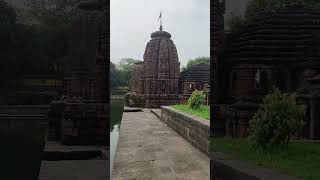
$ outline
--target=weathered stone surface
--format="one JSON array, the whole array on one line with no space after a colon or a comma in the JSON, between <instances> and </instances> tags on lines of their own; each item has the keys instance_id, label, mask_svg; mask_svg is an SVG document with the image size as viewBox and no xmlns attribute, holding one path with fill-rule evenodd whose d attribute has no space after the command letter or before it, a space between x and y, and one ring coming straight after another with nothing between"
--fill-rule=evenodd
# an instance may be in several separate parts
<instances>
[{"instance_id":1,"label":"weathered stone surface","mask_svg":"<svg viewBox=\"0 0 320 180\"><path fill-rule=\"evenodd\" d=\"M247 180L271 180L269 179L276 180L298 180L298 178L292 177L266 168L254 166L246 162L221 153L216 152L211 154L211 179L214 180L221 180L219 179L226 180L232 179Z\"/></svg>"},{"instance_id":2,"label":"weathered stone surface","mask_svg":"<svg viewBox=\"0 0 320 180\"><path fill-rule=\"evenodd\" d=\"M109 179L108 168L109 170L109 162L105 160L73 160L69 161L42 161L41 169L39 177L39 180L89 180L87 179L94 180L104 180Z\"/></svg>"},{"instance_id":3,"label":"weathered stone surface","mask_svg":"<svg viewBox=\"0 0 320 180\"><path fill-rule=\"evenodd\" d=\"M105 102L107 97L106 92L106 85L107 80L106 75L107 75L106 70L107 63L106 56L107 41L106 28L106 17L104 13L99 11L81 11L80 15L74 18L70 34L70 54L67 62L66 62L65 93L67 96L71 97L75 96L80 97L85 100L94 100L100 102Z\"/></svg>"},{"instance_id":4,"label":"weathered stone surface","mask_svg":"<svg viewBox=\"0 0 320 180\"><path fill-rule=\"evenodd\" d=\"M320 123L319 119L320 113L314 110L319 108L319 91L316 90L320 83L317 80L317 76L320 72L319 53L317 53L319 49L320 12L314 9L308 9L301 6L290 6L259 18L254 22L238 32L227 34L225 48L222 56L223 60L217 62L217 71L213 71L216 78L218 93L212 92L217 96L222 99L216 104L229 106L230 116L216 118L215 116L220 113L215 109L212 117L215 121L214 129L216 134L224 135L228 133L233 136L248 136L248 131L249 121L257 110L262 98L267 94L271 93L273 86L279 88L282 92L299 94L297 101L306 107L305 122L303 133L297 133L299 137L314 139L320 139ZM222 14L218 7L213 10L215 15L221 16ZM216 21L213 25L213 29L218 32L220 27ZM213 46L221 50L221 44L218 40ZM224 36L213 33L220 39Z\"/></svg>"},{"instance_id":5,"label":"weathered stone surface","mask_svg":"<svg viewBox=\"0 0 320 180\"><path fill-rule=\"evenodd\" d=\"M210 65L208 64L196 64L191 67L186 71L181 74L181 80L180 78L181 84L181 93L185 95L190 95L195 89L199 90L203 90L207 91L206 87L207 88L210 81Z\"/></svg>"},{"instance_id":6,"label":"weathered stone surface","mask_svg":"<svg viewBox=\"0 0 320 180\"><path fill-rule=\"evenodd\" d=\"M113 168L113 180L142 179L161 179L165 180L170 179L209 179L209 158L187 142L169 127L145 108L143 112L134 112L124 113L121 124L120 135Z\"/></svg>"},{"instance_id":7,"label":"weathered stone surface","mask_svg":"<svg viewBox=\"0 0 320 180\"><path fill-rule=\"evenodd\" d=\"M174 43L171 39L171 35L167 32L163 31L159 31L152 33L151 38L152 38L147 44L143 57L144 61L136 64L133 71L131 83L131 91L128 96L127 105L131 106L150 107L159 107L162 105L166 105L175 104L179 102L179 95L178 89L180 73L180 65L178 57L177 50Z\"/></svg>"},{"instance_id":8,"label":"weathered stone surface","mask_svg":"<svg viewBox=\"0 0 320 180\"><path fill-rule=\"evenodd\" d=\"M171 107L167 106L163 106L162 108L161 106L161 120L163 121L186 140L192 144L195 147L208 155L210 154L209 152L209 148L210 126L210 121L202 119L193 115L174 109Z\"/></svg>"},{"instance_id":9,"label":"weathered stone surface","mask_svg":"<svg viewBox=\"0 0 320 180\"><path fill-rule=\"evenodd\" d=\"M109 141L107 134L109 109L109 98L107 97L109 90L106 88L108 63L107 58L107 26L106 5L100 0L95 2L88 2L80 5L82 9L79 11L79 15L74 18L72 22L70 36L70 51L66 63L66 69L64 83L65 97L60 101L55 101L51 103L51 107L49 113L49 140L58 140L65 144L100 145L107 145ZM100 3L99 7L96 3Z\"/></svg>"},{"instance_id":10,"label":"weathered stone surface","mask_svg":"<svg viewBox=\"0 0 320 180\"><path fill-rule=\"evenodd\" d=\"M65 144L73 145L107 145L108 140L107 133L107 123L108 121L106 113L107 105L103 103L72 103L56 101L51 103L52 106L49 113L49 132L48 139L51 140L60 141Z\"/></svg>"}]
</instances>

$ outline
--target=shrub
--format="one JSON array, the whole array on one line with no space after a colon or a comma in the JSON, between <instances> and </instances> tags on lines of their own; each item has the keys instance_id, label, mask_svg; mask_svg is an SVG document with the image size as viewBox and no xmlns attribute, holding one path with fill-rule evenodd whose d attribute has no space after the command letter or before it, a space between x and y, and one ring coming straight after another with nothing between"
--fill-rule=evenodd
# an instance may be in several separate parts
<instances>
[{"instance_id":1,"label":"shrub","mask_svg":"<svg viewBox=\"0 0 320 180\"><path fill-rule=\"evenodd\" d=\"M190 96L188 100L188 104L191 109L195 110L199 109L204 102L205 98L205 96L203 92L204 91L200 91L196 90L194 91L193 91L191 96Z\"/></svg>"},{"instance_id":2,"label":"shrub","mask_svg":"<svg viewBox=\"0 0 320 180\"><path fill-rule=\"evenodd\" d=\"M247 23L244 17L240 16L237 16L233 15L232 16L227 22L227 26L231 32L235 33L240 31L246 27Z\"/></svg>"},{"instance_id":3,"label":"shrub","mask_svg":"<svg viewBox=\"0 0 320 180\"><path fill-rule=\"evenodd\" d=\"M260 110L256 113L250 123L251 136L250 139L253 144L266 150L285 149L287 148L290 139L297 131L301 130L303 124L304 108L301 106L296 105L295 101L294 96L286 94L282 94L278 89L274 88L272 94L268 95L263 99L263 103Z\"/></svg>"}]
</instances>

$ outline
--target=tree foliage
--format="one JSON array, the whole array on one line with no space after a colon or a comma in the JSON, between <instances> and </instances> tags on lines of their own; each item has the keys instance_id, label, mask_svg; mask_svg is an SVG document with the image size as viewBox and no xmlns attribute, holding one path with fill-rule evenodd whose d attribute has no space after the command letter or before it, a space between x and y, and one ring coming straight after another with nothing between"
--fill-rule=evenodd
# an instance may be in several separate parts
<instances>
[{"instance_id":1,"label":"tree foliage","mask_svg":"<svg viewBox=\"0 0 320 180\"><path fill-rule=\"evenodd\" d=\"M139 61L140 60L138 60L131 58L122 58L118 64L111 63L110 66L110 74L111 88L114 88L122 86L128 87L131 77L134 64Z\"/></svg>"},{"instance_id":2,"label":"tree foliage","mask_svg":"<svg viewBox=\"0 0 320 180\"><path fill-rule=\"evenodd\" d=\"M16 16L17 16L15 11L14 11L13 7L9 6L9 4L3 0L0 0L0 8L1 22L5 22L11 24L15 24L16 22Z\"/></svg>"},{"instance_id":3,"label":"tree foliage","mask_svg":"<svg viewBox=\"0 0 320 180\"><path fill-rule=\"evenodd\" d=\"M68 35L72 18L77 14L77 4L79 0L49 0L45 1L27 1L24 7L16 8L17 16L17 29L14 34L15 50L16 58L19 62L20 70L22 74L45 75L58 73L62 76L64 60L68 53Z\"/></svg>"},{"instance_id":4,"label":"tree foliage","mask_svg":"<svg viewBox=\"0 0 320 180\"><path fill-rule=\"evenodd\" d=\"M0 69L1 77L1 81L3 86L2 91L6 88L10 89L10 85L5 85L9 78L15 80L23 77L23 75L36 75L40 77L43 75L56 75L61 76L63 72L63 61L68 52L68 36L69 26L72 18L76 13L76 4L80 1L72 0L67 1L61 0L55 0L41 1L41 4L31 3L40 1L25 1L28 2L26 6L12 8L4 0L0 0L0 13L1 17L0 30L1 47L0 58L5 60Z\"/></svg>"},{"instance_id":5,"label":"tree foliage","mask_svg":"<svg viewBox=\"0 0 320 180\"><path fill-rule=\"evenodd\" d=\"M241 30L246 26L247 22L246 22L244 17L242 16L238 16L232 15L232 16L227 22L227 26L229 30L233 32L237 32Z\"/></svg>"},{"instance_id":6,"label":"tree foliage","mask_svg":"<svg viewBox=\"0 0 320 180\"><path fill-rule=\"evenodd\" d=\"M303 124L304 108L301 106L296 105L294 96L286 94L281 93L278 89L274 88L272 94L267 95L264 99L260 110L258 110L250 122L251 138L252 142L257 146L263 148L261 149L273 150L278 148L283 149L288 147L289 140L293 135L301 130Z\"/></svg>"},{"instance_id":7,"label":"tree foliage","mask_svg":"<svg viewBox=\"0 0 320 180\"><path fill-rule=\"evenodd\" d=\"M285 8L289 6L296 5L307 8L320 8L320 1L318 0L250 0L248 3L245 13L244 17L239 16L235 16L230 19L227 23L228 27L229 28L231 32L236 32L240 29L248 24L252 23L260 16L268 15L280 9Z\"/></svg>"},{"instance_id":8,"label":"tree foliage","mask_svg":"<svg viewBox=\"0 0 320 180\"><path fill-rule=\"evenodd\" d=\"M18 9L18 19L20 23L28 25L37 25L43 28L50 28L65 27L70 24L71 21L74 16L77 15L78 10L77 6L81 0L47 0L45 1L27 1L24 8Z\"/></svg>"},{"instance_id":9,"label":"tree foliage","mask_svg":"<svg viewBox=\"0 0 320 180\"><path fill-rule=\"evenodd\" d=\"M17 44L15 36L14 36L17 29L16 18L16 14L14 10L8 3L3 0L0 0L0 40L1 38L0 47L0 58L3 62L0 67L0 78L2 87L0 90L2 93L5 92L9 92L12 87L13 89L14 85L11 81L11 79L15 79L18 75L19 69L17 59L14 57L16 56L15 49L15 45Z\"/></svg>"}]
</instances>

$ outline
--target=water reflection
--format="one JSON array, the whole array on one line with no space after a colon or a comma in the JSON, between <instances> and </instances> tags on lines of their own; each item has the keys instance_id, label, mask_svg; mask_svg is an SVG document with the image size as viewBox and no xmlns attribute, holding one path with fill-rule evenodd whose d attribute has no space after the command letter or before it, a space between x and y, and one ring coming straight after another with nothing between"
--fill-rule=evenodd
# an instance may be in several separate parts
<instances>
[{"instance_id":1,"label":"water reflection","mask_svg":"<svg viewBox=\"0 0 320 180\"><path fill-rule=\"evenodd\" d=\"M112 175L113 163L117 145L119 134L121 121L123 110L124 105L124 101L122 100L111 100L111 111L110 132L110 175Z\"/></svg>"},{"instance_id":2,"label":"water reflection","mask_svg":"<svg viewBox=\"0 0 320 180\"><path fill-rule=\"evenodd\" d=\"M110 173L112 173L113 165L113 163L115 155L117 143L119 135L119 129L120 131L119 125L114 125L113 131L110 132L110 138L111 142L110 151Z\"/></svg>"}]
</instances>

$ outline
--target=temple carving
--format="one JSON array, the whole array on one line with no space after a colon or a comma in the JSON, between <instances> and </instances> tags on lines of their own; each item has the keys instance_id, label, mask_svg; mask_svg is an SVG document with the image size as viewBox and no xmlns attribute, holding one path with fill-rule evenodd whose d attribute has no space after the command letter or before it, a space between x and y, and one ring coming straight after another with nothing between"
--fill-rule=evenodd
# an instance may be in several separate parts
<instances>
[{"instance_id":1,"label":"temple carving","mask_svg":"<svg viewBox=\"0 0 320 180\"><path fill-rule=\"evenodd\" d=\"M64 94L61 99L52 102L49 112L49 125L48 140L61 142L62 144L75 145L101 145L105 146L109 144L109 139L107 135L109 108L108 88L106 88L107 78L107 71L109 64L107 60L107 31L106 1L87 1L79 4L79 15L73 19L70 31L70 45L69 56L66 62L66 69L64 77Z\"/></svg>"},{"instance_id":2,"label":"temple carving","mask_svg":"<svg viewBox=\"0 0 320 180\"><path fill-rule=\"evenodd\" d=\"M157 31L151 34L151 40L147 43L145 51L143 57L144 62L139 62L134 65L134 69L132 74L131 85L131 90L127 97L127 103L129 106L146 107L159 107L162 105L166 105L175 104L179 102L179 90L180 64L176 47L172 39L171 38L171 34L165 31L164 32L161 27L159 32Z\"/></svg>"},{"instance_id":3,"label":"temple carving","mask_svg":"<svg viewBox=\"0 0 320 180\"><path fill-rule=\"evenodd\" d=\"M217 0L214 4L213 14L214 18L212 25L213 33L213 39L212 48L214 64L215 71L211 71L211 77L215 77L213 99L216 99L212 105L213 112L211 118L213 118L211 128L212 136L223 136L227 135L235 137L244 137L249 135L249 122L257 110L258 110L263 98L272 91L272 85L278 88L283 92L296 94L296 103L305 106L305 124L302 132L296 132L296 138L320 139L320 123L319 119L320 115L316 109L320 109L319 102L319 78L320 74L319 53L319 46L320 14L318 10L314 9L308 9L299 5L291 6L278 10L273 13L262 16L238 32L228 33L224 32L219 21L223 20L223 13Z\"/></svg>"}]
</instances>

